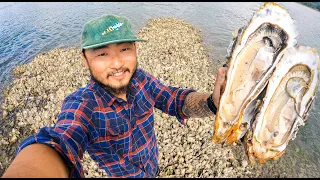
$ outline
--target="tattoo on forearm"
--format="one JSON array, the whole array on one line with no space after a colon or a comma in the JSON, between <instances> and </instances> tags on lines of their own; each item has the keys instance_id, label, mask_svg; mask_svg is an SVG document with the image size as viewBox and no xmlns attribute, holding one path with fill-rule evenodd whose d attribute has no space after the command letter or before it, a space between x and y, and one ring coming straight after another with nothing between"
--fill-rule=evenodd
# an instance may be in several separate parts
<instances>
[{"instance_id":1,"label":"tattoo on forearm","mask_svg":"<svg viewBox=\"0 0 320 180\"><path fill-rule=\"evenodd\" d=\"M185 100L184 106L182 107L182 111L186 116L195 118L212 116L214 115L212 111L209 108L207 104L207 99L210 95L211 94L195 92L190 92L192 93L188 94Z\"/></svg>"}]
</instances>

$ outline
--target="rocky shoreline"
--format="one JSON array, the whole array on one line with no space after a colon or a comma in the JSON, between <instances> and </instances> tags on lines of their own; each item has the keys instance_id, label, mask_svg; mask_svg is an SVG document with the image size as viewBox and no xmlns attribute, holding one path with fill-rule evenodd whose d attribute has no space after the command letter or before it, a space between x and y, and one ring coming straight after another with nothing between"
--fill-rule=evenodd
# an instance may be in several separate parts
<instances>
[{"instance_id":1,"label":"rocky shoreline","mask_svg":"<svg viewBox=\"0 0 320 180\"><path fill-rule=\"evenodd\" d=\"M66 49L56 49L38 54L32 62L13 68L14 78L11 85L4 90L4 100L1 106L2 111L0 135L0 177L13 160L17 145L28 136L38 131L41 127L53 125L59 112L64 97L77 89L86 85L89 80L89 72L85 69L81 59L80 59L80 48L70 48ZM184 128L177 120L155 109L155 129L159 146L159 165L161 170L160 177L287 177L291 176L276 170L270 173L270 170L263 173L267 166L249 166L242 144L234 144L230 146L214 145L209 141L213 133L213 125L214 117L208 118L190 118ZM152 74L165 84L183 88L191 88L201 92L212 92L215 79L216 72L210 59L202 44L201 30L196 29L190 24L175 18L156 18L149 21L138 33L139 37L149 41L145 43L139 43L138 56L139 67ZM98 165L85 153L82 161L86 177L108 177L103 170L98 169Z\"/></svg>"}]
</instances>

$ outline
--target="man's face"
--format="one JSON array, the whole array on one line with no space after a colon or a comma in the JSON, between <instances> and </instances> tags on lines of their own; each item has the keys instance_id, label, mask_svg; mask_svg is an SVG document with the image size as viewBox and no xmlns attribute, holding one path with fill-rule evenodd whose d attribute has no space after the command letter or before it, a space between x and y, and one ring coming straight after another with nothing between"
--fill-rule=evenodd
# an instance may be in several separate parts
<instances>
[{"instance_id":1,"label":"man's face","mask_svg":"<svg viewBox=\"0 0 320 180\"><path fill-rule=\"evenodd\" d=\"M91 75L99 82L104 85L109 90L113 93L118 94L125 93L126 88L128 85L131 78L137 67L136 44L134 43L120 43L118 44L110 44L100 48L94 49L89 49L85 50L85 56L82 54L81 56L84 62L86 67L90 70Z\"/></svg>"}]
</instances>

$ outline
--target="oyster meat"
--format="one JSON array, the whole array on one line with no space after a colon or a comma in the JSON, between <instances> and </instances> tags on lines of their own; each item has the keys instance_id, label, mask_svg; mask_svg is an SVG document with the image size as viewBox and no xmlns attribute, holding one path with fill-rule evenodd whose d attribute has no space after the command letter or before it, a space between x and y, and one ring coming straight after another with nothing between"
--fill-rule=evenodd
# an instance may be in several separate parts
<instances>
[{"instance_id":1,"label":"oyster meat","mask_svg":"<svg viewBox=\"0 0 320 180\"><path fill-rule=\"evenodd\" d=\"M317 52L314 48L302 46L285 49L278 57L279 61L271 78L269 79L268 84L261 109L257 115L252 129L251 138L248 138L247 144L249 160L253 164L256 157L261 165L264 162L269 159L278 159L284 152L287 145L290 140L295 138L299 126L304 125L307 120L308 114L318 88L319 78L319 57Z\"/></svg>"},{"instance_id":2,"label":"oyster meat","mask_svg":"<svg viewBox=\"0 0 320 180\"><path fill-rule=\"evenodd\" d=\"M242 138L250 127L253 119L257 112L257 108L262 101L256 98L260 95L278 62L277 56L286 48L296 46L298 34L293 20L284 8L275 3L265 3L253 16L248 25L237 31L234 39L228 50L228 60L229 58L226 87L221 97L220 102L215 120L214 133L212 138L212 142L217 143L225 142L229 144Z\"/></svg>"}]
</instances>

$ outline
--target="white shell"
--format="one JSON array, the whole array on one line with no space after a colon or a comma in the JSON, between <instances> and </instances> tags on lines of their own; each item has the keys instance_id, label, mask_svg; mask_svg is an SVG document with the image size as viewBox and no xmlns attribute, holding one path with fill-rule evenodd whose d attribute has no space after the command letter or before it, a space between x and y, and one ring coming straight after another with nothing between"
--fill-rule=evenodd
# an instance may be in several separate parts
<instances>
[{"instance_id":1,"label":"white shell","mask_svg":"<svg viewBox=\"0 0 320 180\"><path fill-rule=\"evenodd\" d=\"M224 142L227 138L227 144L230 144L235 141L240 139L246 132L251 125L251 118L254 116L256 103L255 99L263 89L274 68L277 63L276 56L285 48L293 47L297 42L297 38L298 34L293 20L285 9L274 3L265 3L252 18L249 23L245 28L240 29L237 36L231 44L227 57L231 58L227 74L227 81L225 90L221 98L215 122L214 136L211 138L214 143ZM241 90L245 89L243 94L247 94L249 95L239 98L233 98L230 94L235 95L238 88L239 76L248 77L249 72L244 69L251 65L256 59L263 61L263 68L257 81L251 80L250 88L244 88L240 87ZM269 52L267 45L264 46L257 43L264 44L264 37L275 38L268 31L268 29L263 32L265 26L271 27L276 30L280 30L284 34L279 34L280 40L285 35L284 45L280 46L277 40L271 42L277 48L276 53ZM246 59L250 59L254 55L252 62L247 65ZM247 127L240 127L241 123L247 123ZM241 83L239 84L245 87L250 83ZM255 50L258 51L256 55L250 52ZM246 78L242 78L242 80L246 80ZM233 86L237 86L236 90ZM238 78L235 82L235 78Z\"/></svg>"}]
</instances>

